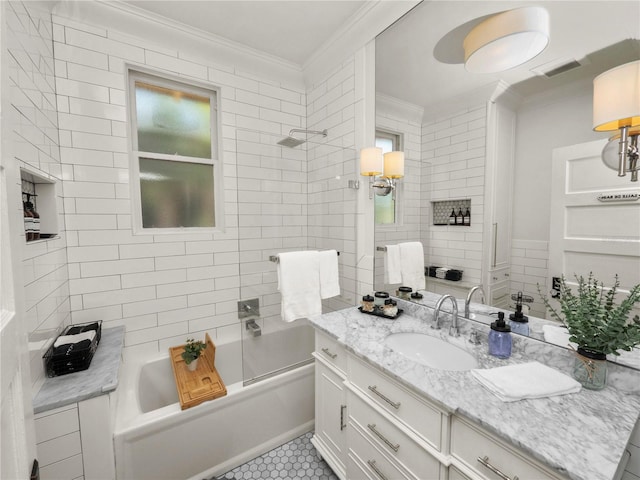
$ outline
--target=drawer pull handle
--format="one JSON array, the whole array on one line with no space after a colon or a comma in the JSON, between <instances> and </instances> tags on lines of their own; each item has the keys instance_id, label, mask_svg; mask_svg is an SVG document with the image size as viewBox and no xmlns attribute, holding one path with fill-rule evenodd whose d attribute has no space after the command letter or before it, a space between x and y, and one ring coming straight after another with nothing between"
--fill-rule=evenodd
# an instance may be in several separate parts
<instances>
[{"instance_id":1,"label":"drawer pull handle","mask_svg":"<svg viewBox=\"0 0 640 480\"><path fill-rule=\"evenodd\" d=\"M398 452L400 446L399 444L395 444L395 445L391 442L381 433L376 429L376 424L367 424L368 428L379 438L388 446L395 452Z\"/></svg>"},{"instance_id":2,"label":"drawer pull handle","mask_svg":"<svg viewBox=\"0 0 640 480\"><path fill-rule=\"evenodd\" d=\"M381 398L395 409L399 409L399 408L401 404L400 402L394 402L377 390L377 386L375 385L371 386L371 385L367 387L370 390Z\"/></svg>"},{"instance_id":3,"label":"drawer pull handle","mask_svg":"<svg viewBox=\"0 0 640 480\"><path fill-rule=\"evenodd\" d=\"M323 352L328 356L333 359L335 359L337 358L337 354L333 353L327 348L325 347L326 348L322 348L322 352Z\"/></svg>"},{"instance_id":4,"label":"drawer pull handle","mask_svg":"<svg viewBox=\"0 0 640 480\"><path fill-rule=\"evenodd\" d=\"M368 464L375 473L383 480L388 480L388 477L382 473L380 469L377 466L375 460L368 460L367 462Z\"/></svg>"},{"instance_id":5,"label":"drawer pull handle","mask_svg":"<svg viewBox=\"0 0 640 480\"><path fill-rule=\"evenodd\" d=\"M342 431L347 426L344 422L344 412L347 406L345 405L341 405L340 408L340 430Z\"/></svg>"},{"instance_id":6,"label":"drawer pull handle","mask_svg":"<svg viewBox=\"0 0 640 480\"><path fill-rule=\"evenodd\" d=\"M488 455L483 457L479 457L478 456L477 461L497 475L502 479L505 480L519 480L517 476L515 476L512 478L508 476L503 473L497 468L489 463L489 459Z\"/></svg>"}]
</instances>

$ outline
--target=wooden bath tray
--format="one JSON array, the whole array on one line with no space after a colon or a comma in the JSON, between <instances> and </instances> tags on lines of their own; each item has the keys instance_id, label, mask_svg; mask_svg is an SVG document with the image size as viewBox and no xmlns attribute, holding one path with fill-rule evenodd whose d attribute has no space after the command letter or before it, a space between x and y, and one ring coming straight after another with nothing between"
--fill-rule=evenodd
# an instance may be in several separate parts
<instances>
[{"instance_id":1,"label":"wooden bath tray","mask_svg":"<svg viewBox=\"0 0 640 480\"><path fill-rule=\"evenodd\" d=\"M205 341L207 346L199 359L197 369L189 372L188 368L181 355L184 350L184 345L169 348L170 356L177 389L182 410L195 406L206 401L221 397L227 394L226 388L215 367L215 346L207 333L205 335Z\"/></svg>"}]
</instances>

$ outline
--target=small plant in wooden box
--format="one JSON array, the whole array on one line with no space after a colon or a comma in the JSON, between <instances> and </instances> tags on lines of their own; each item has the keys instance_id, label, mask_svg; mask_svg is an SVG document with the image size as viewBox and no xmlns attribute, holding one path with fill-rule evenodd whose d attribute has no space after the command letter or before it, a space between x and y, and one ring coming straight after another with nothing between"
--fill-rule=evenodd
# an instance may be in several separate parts
<instances>
[{"instance_id":1,"label":"small plant in wooden box","mask_svg":"<svg viewBox=\"0 0 640 480\"><path fill-rule=\"evenodd\" d=\"M206 344L200 340L188 339L184 347L184 351L181 355L187 366L190 371L194 371L197 367L198 359L205 348L206 350Z\"/></svg>"}]
</instances>

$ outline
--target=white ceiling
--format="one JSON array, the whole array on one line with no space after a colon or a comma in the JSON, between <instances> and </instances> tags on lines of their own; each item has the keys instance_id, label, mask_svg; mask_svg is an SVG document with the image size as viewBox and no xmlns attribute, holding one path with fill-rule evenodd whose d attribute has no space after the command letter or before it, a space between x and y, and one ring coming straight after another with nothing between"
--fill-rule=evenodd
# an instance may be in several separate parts
<instances>
[{"instance_id":1,"label":"white ceiling","mask_svg":"<svg viewBox=\"0 0 640 480\"><path fill-rule=\"evenodd\" d=\"M534 4L544 6L550 13L551 42L542 54L521 66L500 74L469 74L462 64L462 38L481 17L531 3L518 0L489 1L473 0L425 0L379 36L376 42L376 90L380 93L432 110L453 98L464 97L502 80L517 87L518 94L527 96L578 78L590 78L616 65L640 58L640 0L619 1L615 0L538 0ZM347 28L372 0L357 1L353 0L237 0L229 1L207 0L124 0L124 4L274 56L300 67L338 31ZM550 79L536 74L536 68L545 70L573 59L588 64ZM601 50L626 39L633 39L615 47Z\"/></svg>"},{"instance_id":2,"label":"white ceiling","mask_svg":"<svg viewBox=\"0 0 640 480\"><path fill-rule=\"evenodd\" d=\"M123 2L183 24L286 60L297 65L303 65L312 54L338 30L350 20L367 2L351 0L327 1L318 0L290 1L246 1L242 0L228 1L184 1L128 0Z\"/></svg>"},{"instance_id":3,"label":"white ceiling","mask_svg":"<svg viewBox=\"0 0 640 480\"><path fill-rule=\"evenodd\" d=\"M532 3L508 0L499 2L479 1L434 1L421 3L378 37L376 44L376 90L380 93L418 105L430 110L453 97L467 95L502 80L515 87L517 92L525 97L579 78L590 78L614 66L640 58L640 0L628 1L573 1L539 0L534 3L546 7L550 16L550 44L540 55L521 66L499 74L471 74L466 71L463 64L462 40L480 17ZM562 64L571 59L582 61L586 58L587 65L549 79L532 71ZM636 39L598 53L602 49L626 40Z\"/></svg>"}]
</instances>

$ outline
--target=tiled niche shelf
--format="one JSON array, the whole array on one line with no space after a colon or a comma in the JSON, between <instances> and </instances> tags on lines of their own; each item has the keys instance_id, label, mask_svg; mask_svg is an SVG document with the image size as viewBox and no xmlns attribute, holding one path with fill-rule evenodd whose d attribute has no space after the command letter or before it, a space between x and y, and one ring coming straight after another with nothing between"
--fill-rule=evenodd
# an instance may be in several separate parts
<instances>
[{"instance_id":1,"label":"tiled niche shelf","mask_svg":"<svg viewBox=\"0 0 640 480\"><path fill-rule=\"evenodd\" d=\"M470 226L471 224L471 199L459 199L455 200L433 201L431 203L433 219L433 225ZM458 215L456 218L456 223L451 223L450 217L453 210L457 216L461 211L463 215L461 219ZM467 211L470 214L467 216Z\"/></svg>"},{"instance_id":2,"label":"tiled niche shelf","mask_svg":"<svg viewBox=\"0 0 640 480\"><path fill-rule=\"evenodd\" d=\"M36 239L30 239L25 231L25 237L28 244L43 240L57 237L59 232L58 226L56 182L50 179L21 168L22 200L23 204L28 201L32 203L40 218L40 236Z\"/></svg>"}]
</instances>

